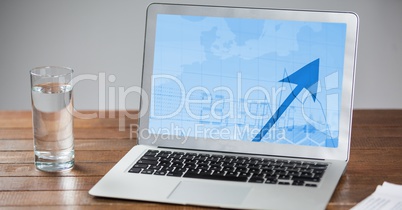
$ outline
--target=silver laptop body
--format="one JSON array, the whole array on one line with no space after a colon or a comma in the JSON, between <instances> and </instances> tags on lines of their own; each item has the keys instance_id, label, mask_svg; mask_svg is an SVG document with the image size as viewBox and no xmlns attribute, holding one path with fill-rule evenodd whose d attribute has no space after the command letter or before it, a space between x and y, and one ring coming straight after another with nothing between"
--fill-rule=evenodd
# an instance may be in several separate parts
<instances>
[{"instance_id":1,"label":"silver laptop body","mask_svg":"<svg viewBox=\"0 0 402 210\"><path fill-rule=\"evenodd\" d=\"M306 11L282 9L248 8L191 5L151 4L147 11L140 117L137 135L139 144L133 148L88 192L92 195L104 197L168 203L242 209L325 209L349 159L352 111L358 28L358 16L350 12ZM283 172L286 177L270 184L265 174L262 182L218 180L171 176L167 174L153 174L156 170L146 173L133 170L147 150L177 152L182 155L200 153L221 157L219 164L223 165L224 157L243 157L261 160L273 159L279 163L312 163L327 168L317 183L308 181L297 187L289 172Z\"/></svg>"}]
</instances>

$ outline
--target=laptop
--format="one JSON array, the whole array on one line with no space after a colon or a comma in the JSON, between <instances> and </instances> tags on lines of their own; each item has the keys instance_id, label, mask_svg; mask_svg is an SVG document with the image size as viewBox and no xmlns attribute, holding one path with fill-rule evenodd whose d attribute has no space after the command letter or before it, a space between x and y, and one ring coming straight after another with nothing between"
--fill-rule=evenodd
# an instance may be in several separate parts
<instances>
[{"instance_id":1,"label":"laptop","mask_svg":"<svg viewBox=\"0 0 402 210\"><path fill-rule=\"evenodd\" d=\"M192 5L160 4L150 4L147 10L140 113L137 134L138 142L88 193L94 196L154 202L242 209L325 209L348 163L351 137L352 111L358 28L358 16L351 12L307 11L288 9L246 8Z\"/></svg>"}]
</instances>

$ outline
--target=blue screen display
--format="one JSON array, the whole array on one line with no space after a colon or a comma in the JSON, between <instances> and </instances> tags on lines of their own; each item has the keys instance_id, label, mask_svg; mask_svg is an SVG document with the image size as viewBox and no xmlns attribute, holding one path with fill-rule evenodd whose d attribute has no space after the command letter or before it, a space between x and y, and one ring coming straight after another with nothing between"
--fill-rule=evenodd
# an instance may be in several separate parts
<instances>
[{"instance_id":1,"label":"blue screen display","mask_svg":"<svg viewBox=\"0 0 402 210\"><path fill-rule=\"evenodd\" d=\"M338 147L339 124L345 45L346 23L331 23L273 20L173 15L164 14L157 16L149 126L149 133L227 140L329 147Z\"/></svg>"}]
</instances>

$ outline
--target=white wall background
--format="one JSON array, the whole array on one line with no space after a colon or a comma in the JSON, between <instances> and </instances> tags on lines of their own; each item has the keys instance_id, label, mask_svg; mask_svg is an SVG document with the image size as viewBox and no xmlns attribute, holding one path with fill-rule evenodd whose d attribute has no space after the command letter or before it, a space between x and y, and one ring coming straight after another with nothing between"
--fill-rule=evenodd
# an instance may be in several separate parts
<instances>
[{"instance_id":1,"label":"white wall background","mask_svg":"<svg viewBox=\"0 0 402 210\"><path fill-rule=\"evenodd\" d=\"M127 88L140 85L145 18L145 9L152 0L71 0L67 1L55 0L0 0L0 110L30 110L30 93L29 70L33 67L47 65L69 66L75 69L75 75L95 75L98 79L79 82L75 88L75 108L80 109L101 109L116 108L122 104L128 109L138 109L138 95L123 93ZM360 109L402 109L402 0L396 0L293 0L189 0L162 0L159 2L187 3L261 7L355 11L361 18L355 96L355 108ZM124 88L119 92L126 95L125 102L117 100L119 87Z\"/></svg>"}]
</instances>

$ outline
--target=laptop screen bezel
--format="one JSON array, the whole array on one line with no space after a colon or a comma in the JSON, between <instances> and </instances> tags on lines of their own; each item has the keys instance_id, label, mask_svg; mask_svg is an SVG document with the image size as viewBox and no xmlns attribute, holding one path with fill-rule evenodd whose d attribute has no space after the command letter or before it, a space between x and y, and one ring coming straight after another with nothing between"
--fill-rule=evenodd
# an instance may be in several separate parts
<instances>
[{"instance_id":1,"label":"laptop screen bezel","mask_svg":"<svg viewBox=\"0 0 402 210\"><path fill-rule=\"evenodd\" d=\"M322 159L348 160L349 154L351 134L353 103L353 97L356 57L358 26L358 16L352 12L336 12L281 9L228 7L211 6L164 4L150 4L147 11L144 51L144 56L142 78L142 91L140 107L140 112L138 132L138 144L175 148L214 151L218 151L251 154ZM306 146L285 144L263 143L249 142L230 140L203 139L191 137L169 136L157 136L149 135L148 129L150 113L152 81L157 14L169 14L203 16L234 17L287 20L327 22L342 23L346 23L346 37L342 86L341 106L340 110L338 147L333 148L314 146Z\"/></svg>"}]
</instances>

